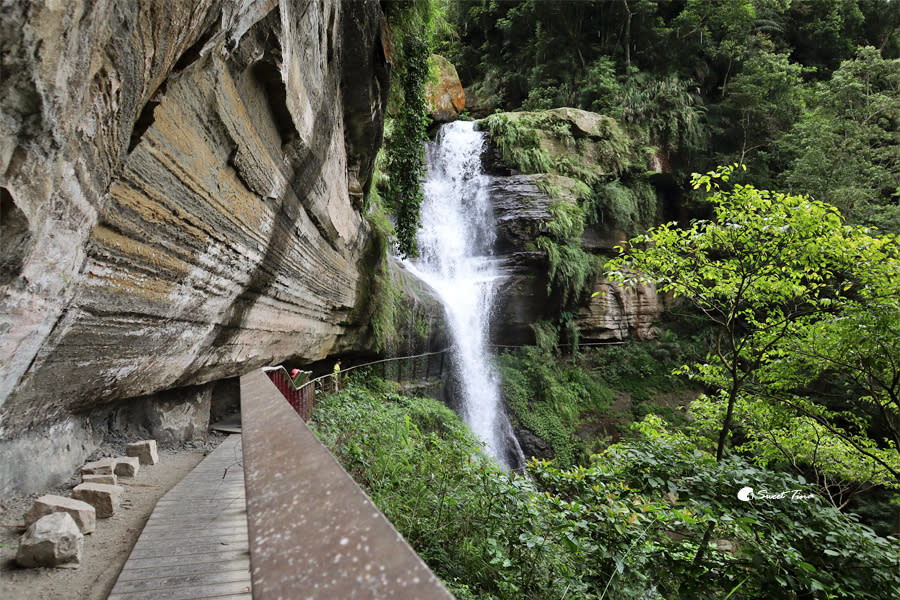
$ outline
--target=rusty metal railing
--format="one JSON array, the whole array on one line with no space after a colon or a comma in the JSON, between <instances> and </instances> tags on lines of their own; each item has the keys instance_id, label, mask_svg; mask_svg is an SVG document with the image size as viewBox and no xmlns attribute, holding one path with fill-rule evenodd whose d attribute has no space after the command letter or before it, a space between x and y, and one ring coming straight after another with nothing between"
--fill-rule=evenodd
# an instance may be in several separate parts
<instances>
[{"instance_id":1,"label":"rusty metal railing","mask_svg":"<svg viewBox=\"0 0 900 600\"><path fill-rule=\"evenodd\" d=\"M384 359L352 366L335 373L327 374L308 381L299 386L295 385L294 380L284 366L280 365L262 369L298 414L306 421L310 420L317 397L330 391L336 391L354 377L364 372L378 374L385 380L394 380L399 383L443 377L445 366L445 356L449 350L444 350L416 355Z\"/></svg>"}]
</instances>

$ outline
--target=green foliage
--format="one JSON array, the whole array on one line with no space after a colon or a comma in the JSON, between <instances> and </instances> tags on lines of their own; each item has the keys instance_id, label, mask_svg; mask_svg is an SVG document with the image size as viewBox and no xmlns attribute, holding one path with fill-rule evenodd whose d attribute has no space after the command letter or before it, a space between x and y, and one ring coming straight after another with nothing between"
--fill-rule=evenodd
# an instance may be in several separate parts
<instances>
[{"instance_id":1,"label":"green foliage","mask_svg":"<svg viewBox=\"0 0 900 600\"><path fill-rule=\"evenodd\" d=\"M618 179L595 186L592 196L585 202L584 207L588 222L592 224L614 227L627 232L636 232L647 228L658 222L657 217L657 192L649 182L642 180L633 180L626 183Z\"/></svg>"},{"instance_id":2,"label":"green foliage","mask_svg":"<svg viewBox=\"0 0 900 600\"><path fill-rule=\"evenodd\" d=\"M532 471L570 524L583 522L578 547L587 550L585 575L595 590L606 585L612 597L633 597L652 586L661 597L722 598L739 586L739 598L851 597L889 599L900 582L895 566L900 548L896 541L877 537L869 528L859 525L854 515L844 515L815 501L802 479L762 470L734 455L719 463L695 449L689 440L648 427L649 439L614 445L595 458L590 468L560 470L543 463L533 464ZM693 561L709 527L714 531L702 565ZM738 501L737 491L752 486L758 496L749 502Z\"/></svg>"},{"instance_id":3,"label":"green foliage","mask_svg":"<svg viewBox=\"0 0 900 600\"><path fill-rule=\"evenodd\" d=\"M459 598L520 598L553 599L585 589L578 579L578 564L554 535L559 520L536 498L540 497L529 479L505 474L483 456L471 434L452 412L433 400L403 397L386 391L384 385L376 381L367 388L353 385L334 395L327 396L315 407L314 430L419 554Z\"/></svg>"},{"instance_id":4,"label":"green foliage","mask_svg":"<svg viewBox=\"0 0 900 600\"><path fill-rule=\"evenodd\" d=\"M541 236L535 242L537 248L547 253L549 266L549 273L548 294L552 292L554 288L560 291L563 304L571 299L578 300L588 287L588 283L598 270L598 258L585 251L578 245L567 243L559 243L546 236Z\"/></svg>"},{"instance_id":5,"label":"green foliage","mask_svg":"<svg viewBox=\"0 0 900 600\"><path fill-rule=\"evenodd\" d=\"M729 117L726 134L740 140L738 163L744 164L757 152L766 148L781 133L788 130L799 117L804 107L804 95L802 85L802 66L790 62L787 55L760 49L743 63L741 70L731 81L728 96L723 100L722 109Z\"/></svg>"},{"instance_id":6,"label":"green foliage","mask_svg":"<svg viewBox=\"0 0 900 600\"><path fill-rule=\"evenodd\" d=\"M416 233L420 224L419 210L423 197L421 182L425 171L424 144L427 139L428 105L425 95L425 86L430 76L428 60L432 50L437 4L429 0L417 0L413 2L393 2L389 4L388 15L396 43L395 72L393 76L399 85L392 85L391 102L396 112L392 133L386 147L386 169L390 174L386 196L395 213L397 248L403 257L417 255Z\"/></svg>"},{"instance_id":7,"label":"green foliage","mask_svg":"<svg viewBox=\"0 0 900 600\"><path fill-rule=\"evenodd\" d=\"M862 48L853 60L845 61L829 81L818 84L810 99L811 109L780 143L782 151L791 163L783 178L789 185L809 192L816 199L836 205L850 221L876 226L888 232L900 232L900 113L900 60L883 60L874 48Z\"/></svg>"},{"instance_id":8,"label":"green foliage","mask_svg":"<svg viewBox=\"0 0 900 600\"><path fill-rule=\"evenodd\" d=\"M673 370L685 362L702 356L705 351L705 339L680 338L667 330L659 340L638 342L634 341L619 345L613 345L597 348L585 356L586 366L610 388L620 393L627 393L633 401L633 417L639 418L650 412L662 414L671 422L681 420L671 405L664 410L660 396L682 395L686 398L691 397L692 387L685 379L674 374Z\"/></svg>"},{"instance_id":9,"label":"green foliage","mask_svg":"<svg viewBox=\"0 0 900 600\"><path fill-rule=\"evenodd\" d=\"M382 382L370 379L368 387L352 384L339 393L325 396L316 407L313 428L396 527L457 597L499 600L529 598L632 599L658 597L722 598L738 587L737 597L779 599L845 597L887 600L900 584L895 566L900 554L897 542L881 538L849 516L804 497L791 500L792 493L806 495L807 487L797 478L765 471L733 455L721 463L696 450L683 436L668 433L660 422L644 424L645 438L613 446L594 458L590 467L561 468L544 460L529 464L531 478L507 475L486 462L469 432L450 411L434 401L397 396ZM708 526L715 532L704 562L697 564L692 560ZM750 485L759 495L749 503L737 500L737 490ZM784 493L784 498L765 498L769 495Z\"/></svg>"},{"instance_id":10,"label":"green foliage","mask_svg":"<svg viewBox=\"0 0 900 600\"><path fill-rule=\"evenodd\" d=\"M681 372L709 386L722 409L715 417L720 423L716 456L721 459L731 434L736 405L753 397L780 402L792 407L800 416L812 419L857 452L874 461L900 481L893 461L881 459L866 440L866 425L841 413L829 416L809 395L797 389L832 371L850 379L862 391L857 400L846 398L859 409L875 408L891 438L876 444L896 454L900 437L900 410L894 329L896 316L900 313L895 286L900 277L900 246L894 237L872 238L866 230L844 226L835 207L803 197L770 192L741 184L725 190L734 167L725 167L694 179L694 187L712 190L714 220L694 222L688 230L665 224L631 241L620 257L608 263L612 279L628 282L647 275L663 290L688 298L719 331L715 344L705 360L683 368ZM883 322L865 322L871 314L885 315ZM851 433L841 421L857 424ZM865 354L859 362L852 356L861 351ZM878 359L886 349L891 359ZM861 328L868 332L863 340L858 333Z\"/></svg>"},{"instance_id":11,"label":"green foliage","mask_svg":"<svg viewBox=\"0 0 900 600\"><path fill-rule=\"evenodd\" d=\"M623 117L628 122L636 123L649 131L651 141L668 151L677 150L681 147L688 150L700 148L705 140L705 132L701 125L701 119L704 111L696 94L689 91L693 85L680 81L678 77L636 77L630 80L625 88L623 103Z\"/></svg>"},{"instance_id":12,"label":"green foliage","mask_svg":"<svg viewBox=\"0 0 900 600\"><path fill-rule=\"evenodd\" d=\"M580 88L578 105L588 110L605 114L614 114L620 105L624 94L623 87L616 74L616 64L609 56L600 56L589 65L586 71Z\"/></svg>"},{"instance_id":13,"label":"green foliage","mask_svg":"<svg viewBox=\"0 0 900 600\"><path fill-rule=\"evenodd\" d=\"M596 440L583 440L575 433L584 420L606 411L613 398L613 392L600 380L591 376L589 371L575 363L553 355L552 350L539 347L527 347L501 355L497 360L502 378L504 398L515 422L549 443L553 450L556 464L567 466L585 462Z\"/></svg>"}]
</instances>

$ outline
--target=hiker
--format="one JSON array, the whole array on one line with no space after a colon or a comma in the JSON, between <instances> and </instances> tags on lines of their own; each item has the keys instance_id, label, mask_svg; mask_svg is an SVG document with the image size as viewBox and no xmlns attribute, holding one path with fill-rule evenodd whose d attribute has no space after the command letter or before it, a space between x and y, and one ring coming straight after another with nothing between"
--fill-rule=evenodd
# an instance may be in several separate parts
<instances>
[{"instance_id":1,"label":"hiker","mask_svg":"<svg viewBox=\"0 0 900 600\"><path fill-rule=\"evenodd\" d=\"M342 360L338 359L333 368L334 386L334 391L338 392L340 388L340 379L341 361Z\"/></svg>"}]
</instances>

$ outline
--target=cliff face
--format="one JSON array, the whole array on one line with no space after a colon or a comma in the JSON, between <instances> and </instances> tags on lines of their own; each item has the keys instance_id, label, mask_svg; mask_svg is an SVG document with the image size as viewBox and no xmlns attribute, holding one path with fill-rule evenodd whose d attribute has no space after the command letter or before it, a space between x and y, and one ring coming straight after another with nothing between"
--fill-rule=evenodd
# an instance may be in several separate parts
<instances>
[{"instance_id":1,"label":"cliff face","mask_svg":"<svg viewBox=\"0 0 900 600\"><path fill-rule=\"evenodd\" d=\"M0 189L2 193L0 279L0 443L39 426L71 427L70 414L110 401L230 377L287 357L312 361L348 347L364 346L362 299L366 278L357 265L368 263L368 227L358 211L380 141L390 72L380 37L384 20L377 0L285 0L55 1L6 4L0 22L0 50L4 60L0 96Z\"/></svg>"},{"instance_id":2,"label":"cliff face","mask_svg":"<svg viewBox=\"0 0 900 600\"><path fill-rule=\"evenodd\" d=\"M485 120L492 142L482 159L491 174L491 196L498 225L495 252L502 258L507 276L502 285L491 336L500 344L533 343L532 323L542 320L557 321L562 311L572 312L583 342L649 338L656 334L654 327L664 307L653 286L623 288L600 278L579 289L582 302L567 306L559 292L548 293L549 262L547 252L537 250L540 237L573 246L599 258L616 254L614 247L629 237L618 228L625 225L637 226L636 220L657 218L658 191L649 186L643 198L619 183L610 188L607 182L642 167L643 155L633 148L634 142L616 121L607 116L569 108L560 108L540 113L502 113ZM554 239L554 206L567 205L572 209L561 212L580 215L582 225L586 223L585 205L592 201L600 214L599 224L574 228L569 240Z\"/></svg>"}]
</instances>

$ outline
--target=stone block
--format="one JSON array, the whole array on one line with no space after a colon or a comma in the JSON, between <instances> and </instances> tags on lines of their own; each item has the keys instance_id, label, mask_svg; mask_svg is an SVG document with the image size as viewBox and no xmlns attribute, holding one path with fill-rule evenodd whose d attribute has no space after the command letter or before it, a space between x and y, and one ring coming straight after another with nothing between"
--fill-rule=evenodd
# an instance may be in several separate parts
<instances>
[{"instance_id":1,"label":"stone block","mask_svg":"<svg viewBox=\"0 0 900 600\"><path fill-rule=\"evenodd\" d=\"M97 483L113 485L118 485L118 477L114 474L82 474L82 483Z\"/></svg>"},{"instance_id":2,"label":"stone block","mask_svg":"<svg viewBox=\"0 0 900 600\"><path fill-rule=\"evenodd\" d=\"M115 475L122 477L135 477L139 471L140 465L140 461L138 457L117 457L114 471Z\"/></svg>"},{"instance_id":3,"label":"stone block","mask_svg":"<svg viewBox=\"0 0 900 600\"><path fill-rule=\"evenodd\" d=\"M131 443L126 446L126 455L129 457L138 457L141 465L153 465L158 463L159 459L157 449L157 444L155 440L145 440Z\"/></svg>"},{"instance_id":4,"label":"stone block","mask_svg":"<svg viewBox=\"0 0 900 600\"><path fill-rule=\"evenodd\" d=\"M20 540L15 562L24 567L53 567L70 565L80 563L84 542L84 537L74 519L66 512L57 512L42 517L30 525Z\"/></svg>"},{"instance_id":5,"label":"stone block","mask_svg":"<svg viewBox=\"0 0 900 600\"><path fill-rule=\"evenodd\" d=\"M115 470L116 460L111 458L102 458L104 459L84 464L81 470L81 475L92 474L113 474Z\"/></svg>"},{"instance_id":6,"label":"stone block","mask_svg":"<svg viewBox=\"0 0 900 600\"><path fill-rule=\"evenodd\" d=\"M89 483L82 483L73 489L72 496L74 499L81 500L91 505L95 508L97 518L109 518L115 513L119 506L124 491L123 487L116 485Z\"/></svg>"},{"instance_id":7,"label":"stone block","mask_svg":"<svg viewBox=\"0 0 900 600\"><path fill-rule=\"evenodd\" d=\"M78 500L55 495L44 495L37 499L30 510L24 515L25 527L29 527L35 522L47 515L59 512L63 512L69 514L83 534L89 534L95 530L96 522L96 512L93 506L85 502Z\"/></svg>"}]
</instances>

